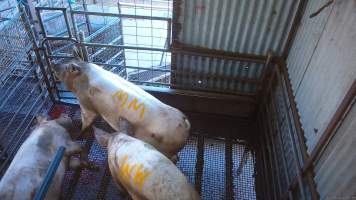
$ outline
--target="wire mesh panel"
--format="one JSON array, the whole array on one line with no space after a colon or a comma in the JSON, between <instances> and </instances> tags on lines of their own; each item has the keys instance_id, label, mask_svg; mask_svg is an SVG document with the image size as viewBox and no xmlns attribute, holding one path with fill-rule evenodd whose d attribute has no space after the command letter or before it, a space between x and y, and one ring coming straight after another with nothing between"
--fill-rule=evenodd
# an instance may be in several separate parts
<instances>
[{"instance_id":1,"label":"wire mesh panel","mask_svg":"<svg viewBox=\"0 0 356 200\"><path fill-rule=\"evenodd\" d=\"M33 56L32 43L24 24L17 10L13 8L13 15L9 18L0 22L0 111L0 145L1 149L0 156L2 160L0 163L0 174L4 173L8 165L11 161L17 150L22 143L27 137L29 133L29 128L33 125L32 123L37 114L41 112L46 112L51 105L46 98L47 94L40 76Z\"/></svg>"}]
</instances>

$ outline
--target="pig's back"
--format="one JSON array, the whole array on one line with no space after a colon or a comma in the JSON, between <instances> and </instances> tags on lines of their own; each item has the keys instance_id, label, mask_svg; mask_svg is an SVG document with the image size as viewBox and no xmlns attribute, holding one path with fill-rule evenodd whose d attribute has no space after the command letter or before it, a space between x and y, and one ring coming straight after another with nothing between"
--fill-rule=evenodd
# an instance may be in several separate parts
<instances>
[{"instance_id":1,"label":"pig's back","mask_svg":"<svg viewBox=\"0 0 356 200\"><path fill-rule=\"evenodd\" d=\"M17 152L15 156L3 177L0 182L0 199L11 200L23 200L32 199L35 192L38 188L42 182L46 174L51 161L54 157L55 149L51 149L47 144L40 144L39 140L43 139L43 135L41 133L41 129L35 129L31 134L21 146ZM41 149L49 147L49 151L45 152L46 149ZM57 170L62 172L62 169ZM61 165L60 168L64 168ZM50 193L52 191L50 188Z\"/></svg>"},{"instance_id":2,"label":"pig's back","mask_svg":"<svg viewBox=\"0 0 356 200\"><path fill-rule=\"evenodd\" d=\"M181 172L170 160L160 153L150 145L129 136L121 136L121 140L117 140L120 147L116 150L117 161L116 165L119 166L119 173L117 173L121 181L127 184L129 179L129 191L133 197L137 197L137 199L162 200L170 199L183 200L199 199L199 197L186 178ZM130 177L126 176L129 172Z\"/></svg>"}]
</instances>

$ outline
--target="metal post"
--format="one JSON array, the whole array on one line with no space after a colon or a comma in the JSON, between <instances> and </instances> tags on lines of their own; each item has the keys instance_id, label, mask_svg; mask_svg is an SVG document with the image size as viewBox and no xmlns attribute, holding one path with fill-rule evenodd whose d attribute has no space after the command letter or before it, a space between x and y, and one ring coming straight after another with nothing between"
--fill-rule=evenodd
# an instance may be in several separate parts
<instances>
[{"instance_id":1,"label":"metal post","mask_svg":"<svg viewBox=\"0 0 356 200\"><path fill-rule=\"evenodd\" d=\"M18 8L21 14L21 17L24 22L25 28L27 31L29 37L32 42L33 47L37 60L38 63L42 72L47 88L49 95L50 98L52 102L55 102L55 99L52 93L51 89L51 85L46 73L45 67L43 64L42 59L34 33L31 28L31 25L28 18L26 17L24 9L21 5L18 5ZM41 26L43 26L43 23L41 23ZM39 11L36 13L39 14Z\"/></svg>"},{"instance_id":2,"label":"metal post","mask_svg":"<svg viewBox=\"0 0 356 200\"><path fill-rule=\"evenodd\" d=\"M81 46L81 48L80 49L83 55L84 62L85 61L87 61L88 63L89 60L87 48L86 46ZM83 31L82 31L80 32L79 33L79 42L81 43L85 42L85 36Z\"/></svg>"}]
</instances>

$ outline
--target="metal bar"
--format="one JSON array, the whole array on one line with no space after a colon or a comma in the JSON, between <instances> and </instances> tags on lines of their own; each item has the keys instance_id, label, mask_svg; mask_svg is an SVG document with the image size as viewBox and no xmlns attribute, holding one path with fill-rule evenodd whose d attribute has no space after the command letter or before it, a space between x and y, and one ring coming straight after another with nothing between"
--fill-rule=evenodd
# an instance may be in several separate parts
<instances>
[{"instance_id":1,"label":"metal bar","mask_svg":"<svg viewBox=\"0 0 356 200\"><path fill-rule=\"evenodd\" d=\"M298 144L299 142L299 148L301 152L302 156L303 163L300 165L298 161L299 167L300 169L302 165L304 165L306 161L309 157L307 151L304 135L301 124L295 100L294 99L291 83L290 84L288 72L286 68L286 66L283 60L278 58L277 63L279 71L277 69L277 76L278 76L283 88L286 88L282 91L284 98L284 102L287 97L288 97L290 105L290 109L292 110L293 119L295 126L297 134ZM313 200L319 199L319 195L316 188L314 181L312 172L309 171L306 175L307 176L307 180L309 185ZM284 81L283 83L282 76L283 74ZM285 91L286 89L287 94L286 96ZM285 104L288 108L286 101ZM288 119L290 119L288 113ZM294 138L293 134L291 137ZM282 74L281 76L280 73Z\"/></svg>"},{"instance_id":2,"label":"metal bar","mask_svg":"<svg viewBox=\"0 0 356 200\"><path fill-rule=\"evenodd\" d=\"M69 8L70 12L71 20L74 32L74 35L77 40L79 39L78 36L78 29L77 27L75 18L73 12L72 14L73 7L72 9L72 5L70 1L68 1Z\"/></svg>"},{"instance_id":3,"label":"metal bar","mask_svg":"<svg viewBox=\"0 0 356 200\"><path fill-rule=\"evenodd\" d=\"M280 199L282 195L281 176L277 166L279 165L277 159L277 154L276 147L274 143L274 140L272 130L269 119L272 117L268 117L265 115L263 115L264 112L262 110L262 115L264 116L263 118L269 121L266 122L262 121L262 125L264 130L266 130L264 136L265 134L265 139L268 144L271 144L271 146L269 149L270 152L271 150L271 154L273 158L275 170L276 170L277 179L277 183L279 194L278 199ZM266 111L269 113L271 112ZM273 115L272 118L273 120ZM267 107L266 108L267 110Z\"/></svg>"},{"instance_id":4,"label":"metal bar","mask_svg":"<svg viewBox=\"0 0 356 200\"><path fill-rule=\"evenodd\" d=\"M226 160L225 158L226 172L226 176L225 180L226 188L226 199L231 200L229 199L233 200L234 199L233 184L233 174L232 169L233 171L232 146L232 140L233 139L229 138L226 140L225 147L225 154ZM241 162L243 162L242 160Z\"/></svg>"},{"instance_id":5,"label":"metal bar","mask_svg":"<svg viewBox=\"0 0 356 200\"><path fill-rule=\"evenodd\" d=\"M139 19L152 20L157 20L166 21L170 20L170 18L162 17L155 17L139 15L130 15L126 14L110 13L99 12L89 11L85 11L73 10L72 13L75 14L88 15L105 16L112 17L129 18Z\"/></svg>"},{"instance_id":6,"label":"metal bar","mask_svg":"<svg viewBox=\"0 0 356 200\"><path fill-rule=\"evenodd\" d=\"M81 48L81 53L82 51L84 61L88 62L89 61L88 50L87 52L87 47L83 46ZM80 31L82 32L79 32L79 39L80 43L83 43L85 41L85 37L84 32Z\"/></svg>"},{"instance_id":7,"label":"metal bar","mask_svg":"<svg viewBox=\"0 0 356 200\"><path fill-rule=\"evenodd\" d=\"M355 79L352 84L350 88L347 92L335 113L334 114L325 130L318 141L316 145L311 153L311 156L308 158L303 167L303 172L305 173L308 171L321 155L326 148L328 144L337 132L337 131L341 124L344 118L347 114L356 97L356 79Z\"/></svg>"},{"instance_id":8,"label":"metal bar","mask_svg":"<svg viewBox=\"0 0 356 200\"><path fill-rule=\"evenodd\" d=\"M69 24L67 12L67 9L66 9L62 11L64 12L63 13L67 29L68 33L68 37L71 38L72 38L72 32L70 27Z\"/></svg>"},{"instance_id":9,"label":"metal bar","mask_svg":"<svg viewBox=\"0 0 356 200\"><path fill-rule=\"evenodd\" d=\"M44 49L44 55L46 63L49 69L50 78L52 79L53 87L56 92L58 98L60 98L60 96L58 92L58 88L56 83L56 79L53 73L52 67L52 63L50 61L48 56L49 54L48 49ZM47 76L47 73L43 75L43 76Z\"/></svg>"},{"instance_id":10,"label":"metal bar","mask_svg":"<svg viewBox=\"0 0 356 200\"><path fill-rule=\"evenodd\" d=\"M54 158L52 162L51 162L46 175L39 189L36 193L34 200L40 200L44 199L46 195L53 178L54 178L56 172L64 155L65 151L65 147L61 146L60 146L56 153Z\"/></svg>"},{"instance_id":11,"label":"metal bar","mask_svg":"<svg viewBox=\"0 0 356 200\"><path fill-rule=\"evenodd\" d=\"M263 159L264 169L264 173L262 174L266 175L266 186L268 189L269 190L264 189L265 193L266 193L269 200L273 200L276 199L272 196L275 196L274 189L272 186L273 185L273 181L272 174L268 169L267 157L266 152L267 147L262 137L258 137L260 138L261 150ZM259 123L260 128L261 127L261 123ZM272 191L274 193L271 193ZM262 132L261 134L263 134ZM271 192L269 192L270 190ZM269 163L270 165L270 162ZM271 188L272 187L272 190Z\"/></svg>"},{"instance_id":12,"label":"metal bar","mask_svg":"<svg viewBox=\"0 0 356 200\"><path fill-rule=\"evenodd\" d=\"M88 35L91 35L92 30L91 25L89 18L89 16L87 15L85 15L85 18L88 31ZM87 5L86 0L83 0L83 5L84 11L85 11L89 10L87 9ZM71 12L73 19L74 17L74 16L72 12Z\"/></svg>"},{"instance_id":13,"label":"metal bar","mask_svg":"<svg viewBox=\"0 0 356 200\"><path fill-rule=\"evenodd\" d=\"M38 7L35 7L36 11L37 19L38 17L39 24L42 30L41 32L44 38L45 36L46 38L47 34L44 26L44 24L40 11L42 10L37 8ZM24 15L24 11L22 11L22 15ZM22 6L19 6L19 8L21 7L22 9ZM30 27L29 29L31 29Z\"/></svg>"},{"instance_id":14,"label":"metal bar","mask_svg":"<svg viewBox=\"0 0 356 200\"><path fill-rule=\"evenodd\" d=\"M245 54L229 52L218 50L214 50L205 48L195 47L184 44L183 44L176 42L178 44L174 44L171 50L174 53L179 53L197 56L208 57L231 60L242 61L250 62L255 63L265 64L267 60L267 57L265 56L256 55L252 54Z\"/></svg>"},{"instance_id":15,"label":"metal bar","mask_svg":"<svg viewBox=\"0 0 356 200\"><path fill-rule=\"evenodd\" d=\"M136 46L124 45L120 45L106 44L96 43L84 42L79 44L77 44L81 46L94 47L99 47L116 48L122 48L127 49L140 50L155 51L159 51L164 52L169 51L168 49L160 48L141 47Z\"/></svg>"},{"instance_id":16,"label":"metal bar","mask_svg":"<svg viewBox=\"0 0 356 200\"><path fill-rule=\"evenodd\" d=\"M306 200L306 194L304 189L303 180L302 181L303 178L301 172L301 167L300 160L298 155L298 151L299 149L295 140L295 138L293 134L293 128L289 114L289 106L288 106L284 92L284 90L283 83L278 70L275 72L277 75L277 79L279 79L279 83L281 84L283 96L282 99L283 99L283 103L285 106L287 110L286 109L287 121L289 126L290 132L290 139L292 144L292 148L293 150L295 163L297 176L297 180L299 185L301 194L304 200L305 198ZM271 97L272 99L274 98L272 97Z\"/></svg>"},{"instance_id":17,"label":"metal bar","mask_svg":"<svg viewBox=\"0 0 356 200\"><path fill-rule=\"evenodd\" d=\"M262 133L262 137L261 140L264 141L265 141L265 145L268 157L266 156L268 158L269 162L270 170L272 170L268 172L271 174L274 174L274 164L276 164L275 159L272 152L271 151L270 143L267 138L269 137L264 133ZM277 183L279 185L278 177L276 181L276 179L275 176L271 176L272 181L272 185L271 185L273 189L273 198L271 199L279 199L277 187ZM263 126L264 126L262 120L261 121L260 125Z\"/></svg>"},{"instance_id":18,"label":"metal bar","mask_svg":"<svg viewBox=\"0 0 356 200\"><path fill-rule=\"evenodd\" d=\"M63 11L67 9L63 7L50 7L40 6L36 6L35 9L38 10L46 10L59 11Z\"/></svg>"},{"instance_id":19,"label":"metal bar","mask_svg":"<svg viewBox=\"0 0 356 200\"><path fill-rule=\"evenodd\" d=\"M288 186L288 195L290 200L293 200L293 195L291 190L290 189L291 182L287 168L288 167L287 164L286 158L283 146L284 146L284 144L279 126L278 125L278 120L276 125L275 125L277 133L277 137L281 146L282 150L282 157L283 163L282 161L284 172L286 177L286 181ZM275 104L275 100L272 94L270 92L271 104L272 108L271 109L275 112L273 113L277 113L277 108ZM271 113L267 106L266 109L267 113ZM304 193L302 189L301 192L302 197ZM299 170L296 165L297 172ZM264 119L268 119L268 116L267 118ZM264 113L263 111L262 113Z\"/></svg>"},{"instance_id":20,"label":"metal bar","mask_svg":"<svg viewBox=\"0 0 356 200\"><path fill-rule=\"evenodd\" d=\"M204 162L204 137L201 133L198 137L198 141L197 146L198 149L197 154L197 160L195 168L195 188L200 195L201 195L201 193L202 187L201 189L202 183L203 170Z\"/></svg>"}]
</instances>

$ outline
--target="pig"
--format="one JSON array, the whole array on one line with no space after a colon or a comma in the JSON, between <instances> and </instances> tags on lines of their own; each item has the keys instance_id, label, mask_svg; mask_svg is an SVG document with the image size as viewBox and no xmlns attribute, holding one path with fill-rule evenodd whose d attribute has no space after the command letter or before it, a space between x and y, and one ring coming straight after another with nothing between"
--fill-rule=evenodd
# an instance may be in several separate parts
<instances>
[{"instance_id":1,"label":"pig","mask_svg":"<svg viewBox=\"0 0 356 200\"><path fill-rule=\"evenodd\" d=\"M21 146L15 156L0 182L0 200L30 200L34 198L36 192L42 183L48 168L55 155L57 149L61 146L65 146L65 154L56 172L45 199L59 199L61 190L62 181L64 177L65 170L69 167L75 169L79 167L89 167L88 162L77 160L70 155L82 152L82 146L72 141L70 135L67 130L71 127L72 122L70 118L63 116L54 120L48 120L44 116L39 116L37 126Z\"/></svg>"},{"instance_id":2,"label":"pig","mask_svg":"<svg viewBox=\"0 0 356 200\"><path fill-rule=\"evenodd\" d=\"M90 127L95 119L100 116L107 122L118 132L121 119L127 120L132 126L132 136L142 140L152 145L167 157L173 160L177 159L176 154L184 145L189 135L190 127L190 123L186 116L179 110L163 103L139 87L111 72L104 69L96 64L84 62L78 49L74 48L73 53L75 58L66 62L55 64L53 68L56 75L65 85L71 91L75 94L79 101L81 110L82 124L82 132Z\"/></svg>"},{"instance_id":3,"label":"pig","mask_svg":"<svg viewBox=\"0 0 356 200\"><path fill-rule=\"evenodd\" d=\"M94 132L96 139L100 145L107 147L108 151L108 163L111 174L115 182L122 187L124 187L133 200L166 200L170 199L179 200L196 200L200 199L198 194L188 182L186 178L175 165L174 163L149 144L130 136L123 132L116 132L111 134L95 127L94 128Z\"/></svg>"}]
</instances>

